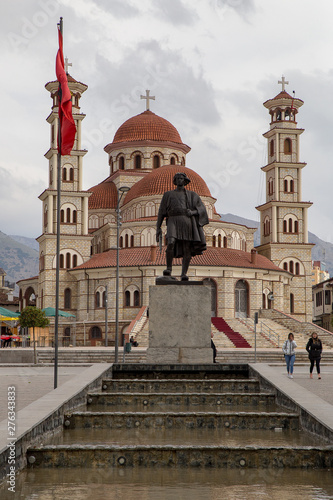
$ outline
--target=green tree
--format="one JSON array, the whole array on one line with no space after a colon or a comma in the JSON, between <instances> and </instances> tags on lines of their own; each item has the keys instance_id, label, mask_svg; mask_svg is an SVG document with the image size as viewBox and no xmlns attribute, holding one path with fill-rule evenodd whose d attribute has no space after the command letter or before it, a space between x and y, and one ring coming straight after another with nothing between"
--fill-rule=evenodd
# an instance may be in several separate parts
<instances>
[{"instance_id":1,"label":"green tree","mask_svg":"<svg viewBox=\"0 0 333 500\"><path fill-rule=\"evenodd\" d=\"M45 312L38 308L34 306L27 306L22 310L20 315L19 324L23 327L33 328L33 335L34 357L34 364L37 364L37 356L35 336L35 327L43 328L49 325L49 319L45 316Z\"/></svg>"}]
</instances>

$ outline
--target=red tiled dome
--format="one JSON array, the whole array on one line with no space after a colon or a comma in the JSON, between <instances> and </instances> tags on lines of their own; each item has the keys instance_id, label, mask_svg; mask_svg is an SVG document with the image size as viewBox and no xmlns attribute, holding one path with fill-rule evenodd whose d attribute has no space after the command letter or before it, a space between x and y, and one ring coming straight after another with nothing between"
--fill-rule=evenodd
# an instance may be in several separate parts
<instances>
[{"instance_id":1,"label":"red tiled dome","mask_svg":"<svg viewBox=\"0 0 333 500\"><path fill-rule=\"evenodd\" d=\"M115 208L117 204L117 191L116 187L114 183L108 179L107 179L99 184L89 189L88 191L94 193L89 197L88 204L89 209Z\"/></svg>"},{"instance_id":2,"label":"red tiled dome","mask_svg":"<svg viewBox=\"0 0 333 500\"><path fill-rule=\"evenodd\" d=\"M187 186L188 190L195 191L198 195L203 196L212 197L210 192L205 182L197 173L190 169L183 166L171 165L167 165L154 170L134 185L127 194L123 204L125 204L134 199L143 196L160 195L167 191L175 189L175 185L173 183L173 177L178 172L182 172L186 174L191 181Z\"/></svg>"},{"instance_id":3,"label":"red tiled dome","mask_svg":"<svg viewBox=\"0 0 333 500\"><path fill-rule=\"evenodd\" d=\"M155 141L164 141L182 144L181 138L177 130L170 122L148 110L125 121L119 128L115 134L112 144L118 143L148 140Z\"/></svg>"}]
</instances>

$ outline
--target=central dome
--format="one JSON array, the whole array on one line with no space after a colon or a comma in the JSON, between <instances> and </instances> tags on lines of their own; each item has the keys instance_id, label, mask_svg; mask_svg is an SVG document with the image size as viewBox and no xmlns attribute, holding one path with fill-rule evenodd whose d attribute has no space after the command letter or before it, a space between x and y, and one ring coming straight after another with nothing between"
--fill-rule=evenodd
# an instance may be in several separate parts
<instances>
[{"instance_id":1,"label":"central dome","mask_svg":"<svg viewBox=\"0 0 333 500\"><path fill-rule=\"evenodd\" d=\"M170 122L148 110L131 118L124 122L119 128L115 134L112 144L118 143L140 141L156 141L158 142L163 141L182 144L181 138L177 130Z\"/></svg>"}]
</instances>

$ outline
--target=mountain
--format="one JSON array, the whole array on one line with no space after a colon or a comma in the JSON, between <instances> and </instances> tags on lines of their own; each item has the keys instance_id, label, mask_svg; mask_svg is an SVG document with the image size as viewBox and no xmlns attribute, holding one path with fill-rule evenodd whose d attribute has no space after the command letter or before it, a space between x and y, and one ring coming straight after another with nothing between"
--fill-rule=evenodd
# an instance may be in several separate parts
<instances>
[{"instance_id":1,"label":"mountain","mask_svg":"<svg viewBox=\"0 0 333 500\"><path fill-rule=\"evenodd\" d=\"M35 238L31 238L17 235L9 235L9 237L16 241L33 249L37 251L39 251L39 245Z\"/></svg>"},{"instance_id":2,"label":"mountain","mask_svg":"<svg viewBox=\"0 0 333 500\"><path fill-rule=\"evenodd\" d=\"M3 268L7 275L5 279L10 282L16 282L21 279L32 277L38 275L38 251L16 240L0 231L0 267Z\"/></svg>"},{"instance_id":3,"label":"mountain","mask_svg":"<svg viewBox=\"0 0 333 500\"><path fill-rule=\"evenodd\" d=\"M321 261L322 265L322 270L325 266L325 268L330 274L330 276L333 276L333 244L322 240L313 233L308 232L309 243L315 244L312 250L312 260L317 260ZM258 228L254 235L254 242L255 246L260 245L260 235L259 222L234 215L229 213L227 214L222 214L221 217L222 221L231 222L244 225L248 227L254 227Z\"/></svg>"}]
</instances>

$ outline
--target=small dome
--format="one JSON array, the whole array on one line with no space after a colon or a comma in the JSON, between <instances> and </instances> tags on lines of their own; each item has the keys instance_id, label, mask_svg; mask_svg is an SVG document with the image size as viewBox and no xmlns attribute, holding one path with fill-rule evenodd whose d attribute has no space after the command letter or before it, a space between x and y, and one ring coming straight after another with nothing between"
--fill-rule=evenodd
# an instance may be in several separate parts
<instances>
[{"instance_id":1,"label":"small dome","mask_svg":"<svg viewBox=\"0 0 333 500\"><path fill-rule=\"evenodd\" d=\"M148 110L125 121L119 128L115 134L112 144L125 142L142 141L147 140L161 142L159 141L164 141L182 144L181 138L177 130L170 122Z\"/></svg>"},{"instance_id":2,"label":"small dome","mask_svg":"<svg viewBox=\"0 0 333 500\"><path fill-rule=\"evenodd\" d=\"M164 192L175 189L175 185L173 183L173 177L178 172L182 172L186 174L191 181L186 187L188 190L195 191L198 195L203 196L212 197L210 192L204 180L195 172L187 167L176 165L167 165L154 170L134 185L127 194L123 204L125 204L134 199L145 196L160 195L164 194Z\"/></svg>"},{"instance_id":3,"label":"small dome","mask_svg":"<svg viewBox=\"0 0 333 500\"><path fill-rule=\"evenodd\" d=\"M95 209L116 208L117 204L117 190L115 184L108 178L99 184L89 189L88 192L94 193L89 197L88 204L89 209Z\"/></svg>"}]
</instances>

